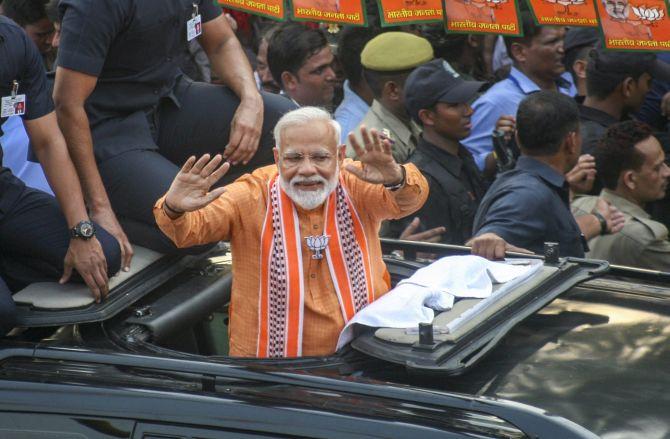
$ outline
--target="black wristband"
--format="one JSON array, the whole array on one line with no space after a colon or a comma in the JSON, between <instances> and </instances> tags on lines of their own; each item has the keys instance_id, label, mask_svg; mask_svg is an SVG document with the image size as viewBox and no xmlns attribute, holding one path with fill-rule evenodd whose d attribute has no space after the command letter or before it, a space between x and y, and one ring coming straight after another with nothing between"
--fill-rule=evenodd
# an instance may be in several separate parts
<instances>
[{"instance_id":1,"label":"black wristband","mask_svg":"<svg viewBox=\"0 0 670 439\"><path fill-rule=\"evenodd\" d=\"M405 185L406 181L406 170L404 166L400 165L401 170L402 174L402 178L401 182L393 185L388 185L384 184L385 188L391 191L395 191L401 188Z\"/></svg>"},{"instance_id":2,"label":"black wristband","mask_svg":"<svg viewBox=\"0 0 670 439\"><path fill-rule=\"evenodd\" d=\"M177 215L181 215L185 213L185 211L183 211L177 210L173 208L168 204L166 199L164 199L163 205L168 210Z\"/></svg>"},{"instance_id":3,"label":"black wristband","mask_svg":"<svg viewBox=\"0 0 670 439\"><path fill-rule=\"evenodd\" d=\"M598 212L592 212L592 216L593 214L599 222L601 230L600 231L600 235L604 235L608 233L608 228L606 219Z\"/></svg>"}]
</instances>

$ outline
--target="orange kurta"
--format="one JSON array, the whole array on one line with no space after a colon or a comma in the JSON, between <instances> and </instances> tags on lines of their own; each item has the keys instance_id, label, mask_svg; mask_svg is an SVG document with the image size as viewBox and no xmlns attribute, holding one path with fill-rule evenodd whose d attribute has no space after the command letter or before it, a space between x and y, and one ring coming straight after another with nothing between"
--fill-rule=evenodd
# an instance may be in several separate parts
<instances>
[{"instance_id":1,"label":"orange kurta","mask_svg":"<svg viewBox=\"0 0 670 439\"><path fill-rule=\"evenodd\" d=\"M203 209L186 214L173 221L162 210L163 197L157 201L153 211L159 228L180 248L224 240L230 240L233 260L233 280L230 317L230 355L235 356L255 356L257 351L259 320L260 270L260 243L262 226L267 207L268 182L277 174L277 165L270 165L245 175L229 185L222 196ZM341 171L350 197L359 215L367 237L371 263L375 299L388 291L388 275L383 261L378 234L381 220L405 217L418 210L426 200L428 193L428 183L413 164L405 164L407 178L405 187L395 192L388 191L381 185L373 185L362 181L345 170ZM314 260L303 238L302 247L305 293L304 306L303 355L325 355L334 352L337 340L344 323L339 303L334 289L326 259ZM301 237L323 234L324 218L323 207L307 211L296 206L300 223Z\"/></svg>"}]
</instances>

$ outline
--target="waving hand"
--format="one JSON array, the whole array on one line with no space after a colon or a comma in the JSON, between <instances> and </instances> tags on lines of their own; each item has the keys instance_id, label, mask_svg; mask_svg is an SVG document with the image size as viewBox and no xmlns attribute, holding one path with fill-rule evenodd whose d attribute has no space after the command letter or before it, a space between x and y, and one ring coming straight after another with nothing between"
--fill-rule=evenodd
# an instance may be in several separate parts
<instances>
[{"instance_id":1,"label":"waving hand","mask_svg":"<svg viewBox=\"0 0 670 439\"><path fill-rule=\"evenodd\" d=\"M358 158L363 165L360 169L352 165L348 165L346 169L355 175L360 179L370 183L377 184L392 185L401 183L403 179L403 173L400 165L395 162L391 152L391 144L389 140L381 137L378 131L373 129L368 132L366 126L361 126L361 135L364 145L362 147L352 132L349 135L349 140Z\"/></svg>"},{"instance_id":2,"label":"waving hand","mask_svg":"<svg viewBox=\"0 0 670 439\"><path fill-rule=\"evenodd\" d=\"M230 166L228 162L221 164L223 157L219 153L211 159L209 154L205 154L198 161L194 155L188 159L173 181L165 199L167 210L177 215L186 212L194 211L204 207L222 195L225 189L219 188L209 191L212 185L216 183L228 170Z\"/></svg>"}]
</instances>

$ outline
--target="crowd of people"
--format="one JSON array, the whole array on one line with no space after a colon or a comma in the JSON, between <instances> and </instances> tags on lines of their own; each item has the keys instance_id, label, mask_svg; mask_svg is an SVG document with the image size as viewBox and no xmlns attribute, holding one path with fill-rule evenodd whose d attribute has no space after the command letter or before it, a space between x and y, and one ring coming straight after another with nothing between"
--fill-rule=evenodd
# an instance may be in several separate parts
<instances>
[{"instance_id":1,"label":"crowd of people","mask_svg":"<svg viewBox=\"0 0 670 439\"><path fill-rule=\"evenodd\" d=\"M494 260L510 249L543 254L545 242L556 242L561 256L593 257L619 264L670 271L666 192L670 171L665 160L670 102L670 64L666 54L606 52L595 29L538 26L529 11L521 11L522 37L447 34L441 25L382 27L371 13L368 27L344 27L333 34L317 24L279 23L227 13L209 0L3 0L0 4L0 96L2 100L0 167L0 332L14 327L12 293L36 281L85 282L98 302L106 298L109 277L132 266L133 244L168 254L202 253L220 240L231 241L234 263L230 327L231 355L270 357L326 354L333 352L338 333L354 313L390 289L378 236L470 246L474 253Z\"/></svg>"}]
</instances>

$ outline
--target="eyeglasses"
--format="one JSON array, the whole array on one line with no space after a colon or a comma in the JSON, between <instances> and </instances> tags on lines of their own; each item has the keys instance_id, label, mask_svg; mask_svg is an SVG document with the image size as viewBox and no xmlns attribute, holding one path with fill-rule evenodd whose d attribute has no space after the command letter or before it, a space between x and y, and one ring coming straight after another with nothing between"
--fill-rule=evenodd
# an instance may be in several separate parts
<instances>
[{"instance_id":1,"label":"eyeglasses","mask_svg":"<svg viewBox=\"0 0 670 439\"><path fill-rule=\"evenodd\" d=\"M315 166L320 167L325 167L331 164L334 157L332 154L324 152L317 152L310 154L306 154L294 152L290 152L283 154L281 158L284 165L288 167L294 167L298 166L302 164L306 157L308 157L310 162Z\"/></svg>"}]
</instances>

